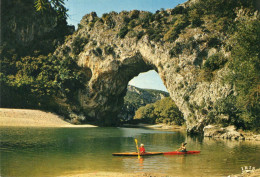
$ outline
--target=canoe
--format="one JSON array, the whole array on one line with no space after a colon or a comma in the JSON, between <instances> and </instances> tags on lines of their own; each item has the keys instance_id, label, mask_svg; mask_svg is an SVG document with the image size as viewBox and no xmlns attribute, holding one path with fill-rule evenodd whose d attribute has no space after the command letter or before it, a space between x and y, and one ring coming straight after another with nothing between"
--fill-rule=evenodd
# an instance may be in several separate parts
<instances>
[{"instance_id":1,"label":"canoe","mask_svg":"<svg viewBox=\"0 0 260 177\"><path fill-rule=\"evenodd\" d=\"M176 151L172 151L170 152L163 152L164 155L176 155L189 154L197 154L201 152L199 151L190 151L182 152Z\"/></svg>"},{"instance_id":2,"label":"canoe","mask_svg":"<svg viewBox=\"0 0 260 177\"><path fill-rule=\"evenodd\" d=\"M125 152L121 153L112 153L113 156L138 156L138 153L136 152ZM156 155L160 155L164 153L162 152L148 152L144 153L141 153L140 156L147 156Z\"/></svg>"}]
</instances>

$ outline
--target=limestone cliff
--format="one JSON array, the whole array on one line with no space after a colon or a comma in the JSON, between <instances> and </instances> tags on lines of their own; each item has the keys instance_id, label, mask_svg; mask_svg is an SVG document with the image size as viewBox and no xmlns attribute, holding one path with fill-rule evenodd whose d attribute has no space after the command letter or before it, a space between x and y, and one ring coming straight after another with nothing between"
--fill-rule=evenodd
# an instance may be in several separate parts
<instances>
[{"instance_id":1,"label":"limestone cliff","mask_svg":"<svg viewBox=\"0 0 260 177\"><path fill-rule=\"evenodd\" d=\"M0 51L4 58L9 51L9 54L11 50L19 56L32 55L34 51L40 51L41 54L45 54L51 52L53 52L58 45L64 42L64 36L70 34L74 32L74 26L68 26L65 18L58 16L56 11L52 8L46 8L44 12L37 12L35 6L35 0L26 0L22 1L18 0L2 0L1 3L1 41L0 45L1 45Z\"/></svg>"},{"instance_id":2,"label":"limestone cliff","mask_svg":"<svg viewBox=\"0 0 260 177\"><path fill-rule=\"evenodd\" d=\"M230 54L228 44L230 40L227 29L233 23L246 13L240 10L242 4L237 4L233 7L223 6L221 10L217 11L212 8L210 12L200 12L201 9L195 4L201 1L189 1L173 9L162 10L152 14L148 12L134 10L129 12L124 11L119 13L112 12L104 15L100 18L94 12L83 17L78 29L72 36L68 37L65 43L55 51L55 55L61 58L67 55L73 57L86 73L89 79L84 90L80 90L78 97L80 104L84 111L84 114L106 124L111 124L116 118L123 104L123 99L126 94L128 82L140 73L154 69L158 72L170 95L184 115L189 132L198 132L202 131L203 127L211 122L215 115L212 111L217 101L235 93L233 86L221 82L228 69L225 65L226 59ZM217 56L219 60L218 65L209 72L205 69L205 63L209 64L209 60ZM222 10L227 13L221 14ZM256 18L256 15L249 18ZM217 115L225 117L226 115Z\"/></svg>"}]
</instances>

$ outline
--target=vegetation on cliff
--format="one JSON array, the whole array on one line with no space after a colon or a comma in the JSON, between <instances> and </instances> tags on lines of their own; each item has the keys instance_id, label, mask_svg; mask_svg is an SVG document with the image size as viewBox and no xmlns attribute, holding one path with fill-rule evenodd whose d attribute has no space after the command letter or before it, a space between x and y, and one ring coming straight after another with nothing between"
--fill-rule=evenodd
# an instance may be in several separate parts
<instances>
[{"instance_id":1,"label":"vegetation on cliff","mask_svg":"<svg viewBox=\"0 0 260 177\"><path fill-rule=\"evenodd\" d=\"M125 44L105 44L105 39L98 34L99 29L104 35L109 34L110 39L122 41L126 39L136 43L143 40L150 45L154 54L161 45L169 57L168 64L161 65L162 61L158 61L158 67L153 63L148 66L157 67L158 71L170 72L167 68L174 70L171 74L175 74L183 78L183 81L178 83L178 89L182 91L180 104L189 112L186 116L196 122L200 116L204 118L205 124L214 123L220 123L224 125L235 124L238 128L251 129L256 129L260 127L259 114L260 110L259 101L260 88L259 81L259 43L260 27L259 16L254 6L255 0L209 0L189 1L173 9L159 10L155 13L146 12L135 10L128 12L124 11L119 13L113 12L104 15L100 18L94 13L84 16L75 34L67 38L67 43L61 47L55 55L48 55L64 42L65 36L71 34L71 29L66 22L66 10L55 5L50 8L46 9L46 13L36 12L33 0L19 1L2 1L1 22L2 31L1 56L1 70L0 74L1 90L1 107L14 107L41 108L68 113L72 110L79 113L82 109L76 96L79 88L85 88L92 74L89 68L79 68L78 60L84 50L88 50L84 56L96 57L93 66L108 58L115 61L113 66L120 66L122 70L126 71L127 64L119 65L121 57L126 50L121 50ZM220 71L227 71L222 83L228 83L232 88L232 92L225 98L214 99L216 91L211 95L207 95L207 99L200 103L192 95L198 84L208 85L218 79ZM122 98L125 92L121 92L102 99L102 96L107 94L105 86L97 86L95 90L94 86L102 83L102 78L97 78L95 83L91 85L91 91L98 91L103 89L101 94L93 93L88 94L94 99L90 101L96 107L91 114L95 118L99 117L100 110L104 110L109 114L120 109L113 109L109 103L109 99L114 100L114 104L120 104L121 100L113 99L117 96ZM150 105L152 111L151 122L159 121L160 116L166 118L166 113L160 114ZM185 57L179 57L183 54L196 58L184 63ZM148 117L143 107L139 113L139 118ZM196 81L184 79L189 71ZM110 69L105 64L102 68ZM167 121L177 121L173 118ZM38 4L39 11L42 4ZM135 64L140 64L138 59ZM83 92L89 93L87 89ZM47 1L53 3L57 1Z\"/></svg>"},{"instance_id":2,"label":"vegetation on cliff","mask_svg":"<svg viewBox=\"0 0 260 177\"><path fill-rule=\"evenodd\" d=\"M225 100L221 101L225 104L221 107L219 111L225 112L226 111L230 116L231 121L235 122L235 125L239 126L246 129L255 129L259 131L260 123L260 57L259 53L260 49L260 20L258 19L247 21L240 21L237 26L238 29L233 36L231 43L232 48L231 51L231 57L229 62L229 66L231 70L227 77L228 82L234 85L235 89L237 93L235 97L229 97Z\"/></svg>"},{"instance_id":3,"label":"vegetation on cliff","mask_svg":"<svg viewBox=\"0 0 260 177\"><path fill-rule=\"evenodd\" d=\"M143 89L132 86L129 85L127 91L126 95L124 98L124 104L120 113L119 114L119 118L123 119L121 120L123 121L127 121L132 120L135 114L135 113L139 108L148 104L150 104L162 99L165 97L169 97L169 93L163 91L150 89Z\"/></svg>"},{"instance_id":4,"label":"vegetation on cliff","mask_svg":"<svg viewBox=\"0 0 260 177\"><path fill-rule=\"evenodd\" d=\"M155 123L162 123L179 125L183 125L185 121L184 120L183 115L175 104L173 100L169 97L166 97L161 100L155 101L157 102L150 104L145 105L147 106L143 106L138 109L135 114L134 119L138 119L142 122L154 124Z\"/></svg>"},{"instance_id":5,"label":"vegetation on cliff","mask_svg":"<svg viewBox=\"0 0 260 177\"><path fill-rule=\"evenodd\" d=\"M1 67L0 75L1 91L1 107L22 108L34 108L43 109L65 113L63 107L68 106L65 101L73 102L73 95L78 88L82 87L85 81L83 71L78 68L76 60L66 55L61 59L54 56L52 54L58 45L64 42L66 35L73 33L73 27L67 25L66 18L66 8L61 4L57 4L52 6L46 5L43 11L39 12L36 11L33 0L22 1L2 1L1 13L2 19L1 23L2 35L1 47L0 49L1 59L0 63Z\"/></svg>"}]
</instances>

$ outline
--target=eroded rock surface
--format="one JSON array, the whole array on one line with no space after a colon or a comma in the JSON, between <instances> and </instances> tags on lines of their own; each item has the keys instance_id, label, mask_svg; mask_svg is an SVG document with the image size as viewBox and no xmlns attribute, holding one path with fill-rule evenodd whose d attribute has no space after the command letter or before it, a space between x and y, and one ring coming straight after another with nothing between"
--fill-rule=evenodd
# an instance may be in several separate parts
<instances>
[{"instance_id":1,"label":"eroded rock surface","mask_svg":"<svg viewBox=\"0 0 260 177\"><path fill-rule=\"evenodd\" d=\"M193 27L189 20L172 40L171 35L177 24L175 23L182 23L186 15L167 9L166 11L162 11L155 14L155 20L160 15L160 20L149 21L149 27L146 27L144 21L149 12L138 11L105 14L102 18L97 17L96 13L92 13L83 17L78 29L72 36L68 37L64 45L57 49L55 55L62 58L68 55L74 58L86 73L86 75L89 79L84 90L79 90L78 99L85 115L100 121L106 124L112 124L116 121L118 112L123 104L123 99L126 93L128 82L140 73L152 70L157 71L175 103L183 113L186 120L187 128L189 132L201 132L204 126L208 125L212 120L213 114L212 110L217 101L235 92L230 85L223 84L222 80L228 68L224 67L215 70L211 79L205 79L205 73L202 72L202 66L209 57L218 53L224 56L230 56L229 52L225 50L225 44L228 38L224 33L214 27L214 24L209 17L205 17L202 27ZM156 29L163 26L164 36L159 36L159 39L150 35L149 30ZM182 9L188 8L193 1L181 5ZM174 18L178 22L173 22ZM227 115L220 115L224 117Z\"/></svg>"}]
</instances>

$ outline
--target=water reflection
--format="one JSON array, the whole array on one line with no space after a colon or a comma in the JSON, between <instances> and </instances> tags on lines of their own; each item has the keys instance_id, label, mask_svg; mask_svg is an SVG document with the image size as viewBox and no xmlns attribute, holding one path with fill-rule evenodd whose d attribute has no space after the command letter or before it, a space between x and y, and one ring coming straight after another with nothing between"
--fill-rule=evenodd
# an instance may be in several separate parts
<instances>
[{"instance_id":1,"label":"water reflection","mask_svg":"<svg viewBox=\"0 0 260 177\"><path fill-rule=\"evenodd\" d=\"M64 174L83 173L102 171L119 172L154 172L156 173L161 172L175 176L222 176L241 172L241 166L260 166L260 149L258 144L250 143L242 141L215 140L201 137L191 137L182 132L170 132L131 128L2 128L0 131L1 147L1 162L0 164L2 176L55 176ZM115 157L111 155L114 152L123 152L136 151L134 139L137 138L140 143L144 143L147 151L172 151L177 149L182 142L187 142L187 150L200 150L201 154L187 155L170 155L166 156L162 155L158 156L144 157L140 159L136 157Z\"/></svg>"}]
</instances>

